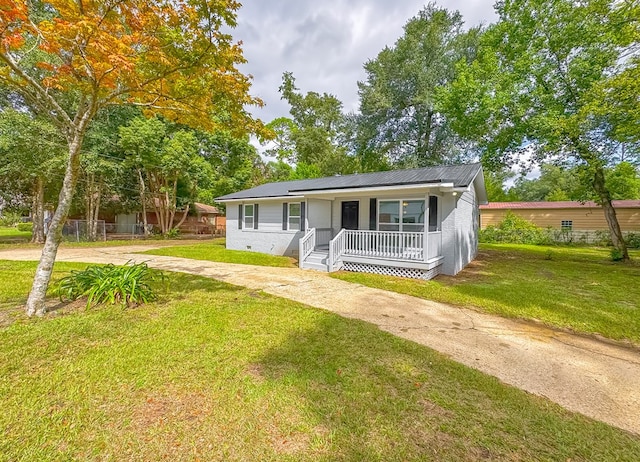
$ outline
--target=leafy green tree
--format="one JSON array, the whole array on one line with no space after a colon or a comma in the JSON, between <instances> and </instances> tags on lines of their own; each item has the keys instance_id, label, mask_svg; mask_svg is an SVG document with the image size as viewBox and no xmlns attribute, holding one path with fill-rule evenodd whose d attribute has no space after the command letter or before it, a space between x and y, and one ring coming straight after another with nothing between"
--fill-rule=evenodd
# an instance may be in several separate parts
<instances>
[{"instance_id":1,"label":"leafy green tree","mask_svg":"<svg viewBox=\"0 0 640 462\"><path fill-rule=\"evenodd\" d=\"M477 60L470 65L459 64L459 75L446 92L445 105L453 121L453 127L460 135L479 144L483 150L483 161L490 165L509 165L526 153L538 162L559 161L569 165L580 165L590 180L590 185L603 208L614 245L626 259L628 255L605 179L605 169L620 147L612 135L611 125L613 121L593 110L601 94L601 86L622 71L630 44L629 34L621 34L616 13L618 4L609 0L587 0L579 3L569 0L505 0L495 3L500 20L485 32Z\"/></svg>"},{"instance_id":2,"label":"leafy green tree","mask_svg":"<svg viewBox=\"0 0 640 462\"><path fill-rule=\"evenodd\" d=\"M51 200L55 197L54 193L61 183L64 166L65 141L55 126L45 119L35 117L28 113L7 109L0 111L0 179L0 196L6 202L10 204L26 200L31 211L33 223L32 243L44 243L45 237L44 211L47 199Z\"/></svg>"},{"instance_id":3,"label":"leafy green tree","mask_svg":"<svg viewBox=\"0 0 640 462\"><path fill-rule=\"evenodd\" d=\"M202 132L197 132L202 154L208 162L213 170L212 185L208 191L200 190L199 200L206 203L211 203L217 197L233 192L253 187L263 182L261 177L258 173L261 169L262 162L257 150L250 142L248 136L243 137L235 136L227 131L219 130L212 133Z\"/></svg>"},{"instance_id":4,"label":"leafy green tree","mask_svg":"<svg viewBox=\"0 0 640 462\"><path fill-rule=\"evenodd\" d=\"M138 117L125 126L120 128L120 145L127 155L127 161L136 167L139 176L141 201L145 205L144 212L148 207L154 210L161 232L165 234L181 225L186 218L191 203L198 198L199 188L209 186L213 173L211 166L201 154L199 141L193 131L180 128L175 129L159 119ZM183 215L179 222L175 223L176 213L179 208L183 208Z\"/></svg>"},{"instance_id":5,"label":"leafy green tree","mask_svg":"<svg viewBox=\"0 0 640 462\"><path fill-rule=\"evenodd\" d=\"M394 45L381 51L376 58L367 62L364 66L367 76L365 82L359 82L360 110L357 150L367 156L378 152L393 162L406 167L436 165L468 159L472 154L469 144L460 138L451 128L447 116L441 111L439 91L455 78L456 72L455 64L460 60L467 61L473 59L481 32L479 27L464 31L462 16L457 12L451 12L430 3L404 26L404 34Z\"/></svg>"},{"instance_id":6,"label":"leafy green tree","mask_svg":"<svg viewBox=\"0 0 640 462\"><path fill-rule=\"evenodd\" d=\"M581 182L581 173L578 168L567 169L551 164L543 164L540 168L540 177L531 179L522 176L516 180L515 185L511 188L510 192L523 201L551 201L574 200L585 200L592 197L583 197L583 188Z\"/></svg>"},{"instance_id":7,"label":"leafy green tree","mask_svg":"<svg viewBox=\"0 0 640 462\"><path fill-rule=\"evenodd\" d=\"M607 185L611 193L612 199L640 199L640 176L636 167L628 162L621 162L613 168L608 170L605 175Z\"/></svg>"},{"instance_id":8,"label":"leafy green tree","mask_svg":"<svg viewBox=\"0 0 640 462\"><path fill-rule=\"evenodd\" d=\"M249 95L250 80L236 68L244 61L241 49L225 30L236 25L236 12L240 4L232 0L203 1L199 0L136 2L107 1L93 2L70 2L66 0L31 1L17 0L3 3L0 10L0 87L15 101L56 125L67 141L67 161L60 194L26 306L27 315L42 315L46 312L45 298L62 232L62 228L70 209L78 177L83 141L91 123L100 109L113 105L135 104L185 124L209 129L224 127L240 132L262 131L262 125L248 114L246 105L260 105L261 101Z\"/></svg>"},{"instance_id":9,"label":"leafy green tree","mask_svg":"<svg viewBox=\"0 0 640 462\"><path fill-rule=\"evenodd\" d=\"M131 195L129 190L132 186L129 176L134 173L124 161L125 155L118 144L119 138L119 127L127 124L135 117L141 114L140 110L134 106L113 106L105 109L98 114L87 132L83 145L79 180L74 208L84 213L87 224L87 236L89 240L97 240L97 225L100 212L109 206L113 210L127 209L125 205Z\"/></svg>"},{"instance_id":10,"label":"leafy green tree","mask_svg":"<svg viewBox=\"0 0 640 462\"><path fill-rule=\"evenodd\" d=\"M515 176L515 174L509 170L503 169L497 172L493 171L487 171L484 173L485 179L485 185L489 202L505 202L518 200L517 196L511 190L506 190L505 186L505 182Z\"/></svg>"},{"instance_id":11,"label":"leafy green tree","mask_svg":"<svg viewBox=\"0 0 640 462\"><path fill-rule=\"evenodd\" d=\"M355 167L354 159L347 153L347 143L344 135L345 117L342 111L342 104L335 96L325 93L321 95L315 92L309 92L303 96L295 86L295 77L287 71L283 76L282 84L279 89L283 98L289 103L291 118L278 118L267 125L276 135L272 145L266 151L267 155L276 156L278 160L287 161L295 164L300 163L317 168L323 176L353 172Z\"/></svg>"}]
</instances>

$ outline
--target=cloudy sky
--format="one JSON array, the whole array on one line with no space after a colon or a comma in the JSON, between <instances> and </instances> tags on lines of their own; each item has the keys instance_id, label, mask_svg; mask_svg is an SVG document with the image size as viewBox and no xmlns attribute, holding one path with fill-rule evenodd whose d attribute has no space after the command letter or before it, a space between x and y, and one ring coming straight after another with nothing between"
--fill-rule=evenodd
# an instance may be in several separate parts
<instances>
[{"instance_id":1,"label":"cloudy sky","mask_svg":"<svg viewBox=\"0 0 640 462\"><path fill-rule=\"evenodd\" d=\"M234 39L243 41L244 54L249 62L240 69L254 77L252 94L261 98L266 104L266 108L254 110L253 114L266 122L281 116L288 116L288 105L280 99L278 91L283 71L292 71L296 80L296 85L303 92L311 91L331 93L343 102L347 112L358 109L357 81L365 78L363 64L374 57L387 45L392 45L403 33L403 25L425 5L425 1L401 0L245 0L238 14L238 27L232 32ZM467 26L495 21L493 0L439 0L439 4L453 10L460 11Z\"/></svg>"}]
</instances>

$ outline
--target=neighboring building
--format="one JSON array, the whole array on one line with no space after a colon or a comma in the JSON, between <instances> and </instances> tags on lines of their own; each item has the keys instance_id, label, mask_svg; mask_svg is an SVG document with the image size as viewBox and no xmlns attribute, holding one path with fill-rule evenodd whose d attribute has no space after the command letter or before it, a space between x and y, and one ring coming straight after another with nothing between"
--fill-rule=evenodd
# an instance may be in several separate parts
<instances>
[{"instance_id":1,"label":"neighboring building","mask_svg":"<svg viewBox=\"0 0 640 462\"><path fill-rule=\"evenodd\" d=\"M196 202L190 211L191 215L188 215L180 227L181 232L185 233L202 234L224 234L225 224L225 218L220 210L214 206ZM142 212L134 212L127 214L119 214L115 216L115 232L120 233L143 234L143 228L142 226L143 218ZM152 227L158 225L157 215L152 208L148 207L146 215L148 226ZM184 211L179 209L174 216L174 224L178 223L182 220Z\"/></svg>"},{"instance_id":2,"label":"neighboring building","mask_svg":"<svg viewBox=\"0 0 640 462\"><path fill-rule=\"evenodd\" d=\"M589 231L608 230L608 226L601 206L593 202L557 201L559 202L495 202L480 206L481 222L481 228L483 229L490 225L496 225L502 221L509 210L515 214L529 221L542 228L551 228L566 231L573 231L582 232ZM623 232L640 231L640 200L614 200L613 203L619 223Z\"/></svg>"},{"instance_id":3,"label":"neighboring building","mask_svg":"<svg viewBox=\"0 0 640 462\"><path fill-rule=\"evenodd\" d=\"M221 197L216 200L227 204L227 249L248 250L279 255L294 255L299 257L300 267L332 271L340 269L396 275L428 279L440 273L454 275L473 259L477 252L479 217L478 205L487 201L481 164L470 164L350 175L267 184Z\"/></svg>"}]
</instances>

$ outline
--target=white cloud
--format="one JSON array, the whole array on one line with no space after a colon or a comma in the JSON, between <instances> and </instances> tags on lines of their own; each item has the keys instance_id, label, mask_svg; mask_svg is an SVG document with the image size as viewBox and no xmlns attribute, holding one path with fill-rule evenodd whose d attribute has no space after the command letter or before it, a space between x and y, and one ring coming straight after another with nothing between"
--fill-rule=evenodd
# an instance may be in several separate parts
<instances>
[{"instance_id":1,"label":"white cloud","mask_svg":"<svg viewBox=\"0 0 640 462\"><path fill-rule=\"evenodd\" d=\"M392 45L403 33L402 26L424 6L424 2L409 0L326 0L322 2L306 0L287 0L251 1L247 0L238 14L238 26L232 33L235 39L243 41L244 54L248 62L240 68L243 72L253 75L252 94L264 100L266 108L253 110L254 114L266 122L281 116L287 116L289 108L286 102L280 100L278 90L283 72L290 71L294 74L297 86L304 92L311 91L331 93L343 102L346 110L355 111L358 106L357 81L366 78L362 66L367 60L372 59L387 45ZM451 0L440 4L451 10L460 10L467 25L472 26L482 22L486 23L496 20L492 5L493 0Z\"/></svg>"}]
</instances>

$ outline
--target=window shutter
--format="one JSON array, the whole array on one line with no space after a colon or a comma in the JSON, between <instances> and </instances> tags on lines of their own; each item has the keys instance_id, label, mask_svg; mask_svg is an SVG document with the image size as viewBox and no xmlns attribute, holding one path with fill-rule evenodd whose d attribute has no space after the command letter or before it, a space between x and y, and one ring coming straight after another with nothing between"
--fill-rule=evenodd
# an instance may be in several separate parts
<instances>
[{"instance_id":1,"label":"window shutter","mask_svg":"<svg viewBox=\"0 0 640 462\"><path fill-rule=\"evenodd\" d=\"M302 201L300 205L300 230L304 232L305 231L306 211L306 202Z\"/></svg>"},{"instance_id":2,"label":"window shutter","mask_svg":"<svg viewBox=\"0 0 640 462\"><path fill-rule=\"evenodd\" d=\"M372 230L376 230L377 228L377 199L375 198L371 198L370 201L370 209L369 214L370 212L369 221L369 229Z\"/></svg>"},{"instance_id":3,"label":"window shutter","mask_svg":"<svg viewBox=\"0 0 640 462\"><path fill-rule=\"evenodd\" d=\"M242 229L243 219L243 204L239 204L238 209L238 229Z\"/></svg>"},{"instance_id":4,"label":"window shutter","mask_svg":"<svg viewBox=\"0 0 640 462\"><path fill-rule=\"evenodd\" d=\"M288 228L288 203L284 202L286 203L283 203L283 209L282 228L283 230L287 230Z\"/></svg>"},{"instance_id":5,"label":"window shutter","mask_svg":"<svg viewBox=\"0 0 640 462\"><path fill-rule=\"evenodd\" d=\"M259 204L254 204L254 229L258 229L259 211Z\"/></svg>"}]
</instances>

